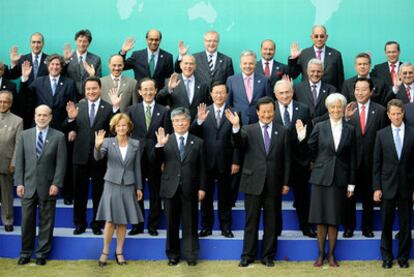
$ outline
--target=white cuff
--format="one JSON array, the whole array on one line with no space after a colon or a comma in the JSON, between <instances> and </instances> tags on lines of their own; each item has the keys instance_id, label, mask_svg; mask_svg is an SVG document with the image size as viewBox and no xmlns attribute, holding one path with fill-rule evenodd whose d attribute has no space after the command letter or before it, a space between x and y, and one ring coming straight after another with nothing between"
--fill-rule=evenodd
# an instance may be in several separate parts
<instances>
[{"instance_id":1,"label":"white cuff","mask_svg":"<svg viewBox=\"0 0 414 277\"><path fill-rule=\"evenodd\" d=\"M354 192L355 188L355 185L349 184L348 183L347 191L350 192Z\"/></svg>"}]
</instances>

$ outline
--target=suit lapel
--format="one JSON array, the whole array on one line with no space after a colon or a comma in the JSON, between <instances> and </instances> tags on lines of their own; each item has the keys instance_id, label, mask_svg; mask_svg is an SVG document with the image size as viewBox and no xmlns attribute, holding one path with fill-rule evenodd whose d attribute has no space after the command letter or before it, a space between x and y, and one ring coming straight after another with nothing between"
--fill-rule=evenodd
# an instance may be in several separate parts
<instances>
[{"instance_id":1,"label":"suit lapel","mask_svg":"<svg viewBox=\"0 0 414 277\"><path fill-rule=\"evenodd\" d=\"M276 121L273 121L272 128L272 132L270 138L271 138L270 143L268 154L269 155L272 151L273 147L274 148L278 138L279 134L278 129L277 131ZM264 142L262 139L263 143L263 148L264 146Z\"/></svg>"},{"instance_id":2,"label":"suit lapel","mask_svg":"<svg viewBox=\"0 0 414 277\"><path fill-rule=\"evenodd\" d=\"M259 122L258 122L256 123L255 123L256 135L257 142L259 145L259 147L265 156L267 156L264 143L263 133ZM274 126L273 127L274 129ZM270 148L269 149L270 151Z\"/></svg>"},{"instance_id":3,"label":"suit lapel","mask_svg":"<svg viewBox=\"0 0 414 277\"><path fill-rule=\"evenodd\" d=\"M162 51L161 52L161 48L158 55L157 64L156 62L154 72L152 77L156 76L157 73L158 75L159 69L163 67L164 61L164 55ZM147 55L147 63L148 71L149 73L149 68L148 57Z\"/></svg>"},{"instance_id":4,"label":"suit lapel","mask_svg":"<svg viewBox=\"0 0 414 277\"><path fill-rule=\"evenodd\" d=\"M193 147L194 143L194 140L192 135L190 133L187 138L187 140L184 148L185 152L184 150L184 156L183 161L185 161L185 160L191 151Z\"/></svg>"},{"instance_id":5,"label":"suit lapel","mask_svg":"<svg viewBox=\"0 0 414 277\"><path fill-rule=\"evenodd\" d=\"M253 83L253 96L252 101L253 103L256 99L260 98L259 92L258 91L258 87L261 86L262 86L262 80L257 78L257 77L256 73L254 76Z\"/></svg>"},{"instance_id":6,"label":"suit lapel","mask_svg":"<svg viewBox=\"0 0 414 277\"><path fill-rule=\"evenodd\" d=\"M376 109L375 105L371 100L369 107L368 113L366 115L367 117L365 129L365 133L367 133L368 128L370 128L375 120L376 114Z\"/></svg>"},{"instance_id":7,"label":"suit lapel","mask_svg":"<svg viewBox=\"0 0 414 277\"><path fill-rule=\"evenodd\" d=\"M96 107L97 109L96 116L95 114L94 120L92 125L92 129L94 127L96 123L99 119L100 118L102 113L104 109L104 105L102 101L104 100L101 99L99 106L100 107Z\"/></svg>"},{"instance_id":8,"label":"suit lapel","mask_svg":"<svg viewBox=\"0 0 414 277\"><path fill-rule=\"evenodd\" d=\"M159 123L161 113L160 115L159 107L155 103L153 110L153 112L151 116L151 120L150 125L147 131L147 133L153 133L157 130L152 130L155 126L159 126L161 124L157 124Z\"/></svg>"},{"instance_id":9,"label":"suit lapel","mask_svg":"<svg viewBox=\"0 0 414 277\"><path fill-rule=\"evenodd\" d=\"M327 134L328 138L330 141L331 147L334 153L335 151L336 153L334 139L333 137L332 128L330 120L327 120L326 123ZM339 145L338 148L339 150Z\"/></svg>"},{"instance_id":10,"label":"suit lapel","mask_svg":"<svg viewBox=\"0 0 414 277\"><path fill-rule=\"evenodd\" d=\"M179 94L181 94L180 98L185 99L186 102L187 103L189 108L191 106L190 102L186 88L182 75L180 75L180 84L178 85L180 89L178 90ZM195 88L194 90L194 95L195 93ZM194 101L194 96L193 99Z\"/></svg>"},{"instance_id":11,"label":"suit lapel","mask_svg":"<svg viewBox=\"0 0 414 277\"><path fill-rule=\"evenodd\" d=\"M325 97L327 93L326 88L324 84L325 83L321 83L321 86L317 100L317 102L316 106L318 106L320 104L321 100L327 98ZM322 104L324 104L323 102Z\"/></svg>"},{"instance_id":12,"label":"suit lapel","mask_svg":"<svg viewBox=\"0 0 414 277\"><path fill-rule=\"evenodd\" d=\"M342 130L340 139L338 147L336 152L339 154L343 147L345 142L347 141L349 129L346 125L345 122L342 122Z\"/></svg>"},{"instance_id":13,"label":"suit lapel","mask_svg":"<svg viewBox=\"0 0 414 277\"><path fill-rule=\"evenodd\" d=\"M173 148L176 154L178 160L181 161L181 159L179 151L177 142L177 138L175 134L176 133L174 133L170 135L167 143L168 146Z\"/></svg>"},{"instance_id":14,"label":"suit lapel","mask_svg":"<svg viewBox=\"0 0 414 277\"><path fill-rule=\"evenodd\" d=\"M197 79L194 78L195 82L194 87L194 93L192 101L190 106L193 106L193 104L198 103L200 102L196 99L200 97L200 88L201 88L200 84Z\"/></svg>"},{"instance_id":15,"label":"suit lapel","mask_svg":"<svg viewBox=\"0 0 414 277\"><path fill-rule=\"evenodd\" d=\"M275 120L276 123L282 125L283 127L283 122L281 112L279 106L279 102L276 101L275 104L276 107L275 110L276 113Z\"/></svg>"}]
</instances>

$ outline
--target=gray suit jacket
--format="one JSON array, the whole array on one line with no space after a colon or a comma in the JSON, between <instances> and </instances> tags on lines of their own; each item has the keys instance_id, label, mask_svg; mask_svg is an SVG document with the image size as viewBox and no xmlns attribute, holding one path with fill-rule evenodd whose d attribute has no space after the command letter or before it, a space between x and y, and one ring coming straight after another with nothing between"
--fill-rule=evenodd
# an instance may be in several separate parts
<instances>
[{"instance_id":1,"label":"gray suit jacket","mask_svg":"<svg viewBox=\"0 0 414 277\"><path fill-rule=\"evenodd\" d=\"M40 158L36 158L36 127L23 131L17 145L16 156L16 165L14 178L16 186L21 185L25 186L25 191L24 198L31 198L36 192L40 200L45 200L49 198L49 189L52 184L62 189L66 167L67 153L64 133L49 127Z\"/></svg>"},{"instance_id":2,"label":"gray suit jacket","mask_svg":"<svg viewBox=\"0 0 414 277\"><path fill-rule=\"evenodd\" d=\"M142 189L141 173L139 141L131 138L128 139L128 146L125 161L122 158L116 137L105 138L103 143L99 151L94 147L94 158L99 161L108 155L107 166L107 170L103 180L122 185L135 185L136 189Z\"/></svg>"},{"instance_id":3,"label":"gray suit jacket","mask_svg":"<svg viewBox=\"0 0 414 277\"><path fill-rule=\"evenodd\" d=\"M17 141L20 137L21 133L23 129L23 123L22 118L15 115L9 111L10 112L4 113L0 113L0 157L1 155L0 164L0 174L8 174L9 170L8 169L9 165L15 165L15 160Z\"/></svg>"},{"instance_id":4,"label":"gray suit jacket","mask_svg":"<svg viewBox=\"0 0 414 277\"><path fill-rule=\"evenodd\" d=\"M122 97L120 105L120 112L126 112L128 107L138 102L137 91L137 81L133 79L126 76L122 76L120 80L120 84L118 92L118 95L122 93ZM107 102L111 103L108 93L114 87L112 77L109 75L101 78L102 91L101 98Z\"/></svg>"}]
</instances>

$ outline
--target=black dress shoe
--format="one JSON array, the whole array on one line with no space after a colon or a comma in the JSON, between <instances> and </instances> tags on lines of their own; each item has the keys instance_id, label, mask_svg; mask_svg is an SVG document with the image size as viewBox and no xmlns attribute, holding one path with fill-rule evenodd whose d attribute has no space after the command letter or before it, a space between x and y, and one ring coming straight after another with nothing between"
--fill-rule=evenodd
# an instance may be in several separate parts
<instances>
[{"instance_id":1,"label":"black dress shoe","mask_svg":"<svg viewBox=\"0 0 414 277\"><path fill-rule=\"evenodd\" d=\"M197 265L197 261L193 260L188 260L190 261L187 261L188 266L196 266Z\"/></svg>"},{"instance_id":2,"label":"black dress shoe","mask_svg":"<svg viewBox=\"0 0 414 277\"><path fill-rule=\"evenodd\" d=\"M79 235L83 233L85 233L86 228L85 227L77 226L73 232L74 235Z\"/></svg>"},{"instance_id":3,"label":"black dress shoe","mask_svg":"<svg viewBox=\"0 0 414 277\"><path fill-rule=\"evenodd\" d=\"M100 228L93 228L92 231L94 235L102 235L103 234Z\"/></svg>"},{"instance_id":4,"label":"black dress shoe","mask_svg":"<svg viewBox=\"0 0 414 277\"><path fill-rule=\"evenodd\" d=\"M133 227L128 233L128 235L135 235L140 234L144 232L143 229L143 228L137 226L133 226Z\"/></svg>"},{"instance_id":5,"label":"black dress shoe","mask_svg":"<svg viewBox=\"0 0 414 277\"><path fill-rule=\"evenodd\" d=\"M159 234L157 230L155 229L148 229L148 232L150 236L158 236Z\"/></svg>"},{"instance_id":6,"label":"black dress shoe","mask_svg":"<svg viewBox=\"0 0 414 277\"><path fill-rule=\"evenodd\" d=\"M14 230L13 225L6 225L4 226L5 232L12 232Z\"/></svg>"},{"instance_id":7,"label":"black dress shoe","mask_svg":"<svg viewBox=\"0 0 414 277\"><path fill-rule=\"evenodd\" d=\"M261 263L267 267L273 267L275 266L274 261L269 259L264 259L266 260L261 260Z\"/></svg>"},{"instance_id":8,"label":"black dress shoe","mask_svg":"<svg viewBox=\"0 0 414 277\"><path fill-rule=\"evenodd\" d=\"M398 261L398 263L401 269L402 268L409 268L409 264L408 261Z\"/></svg>"},{"instance_id":9,"label":"black dress shoe","mask_svg":"<svg viewBox=\"0 0 414 277\"><path fill-rule=\"evenodd\" d=\"M24 265L29 263L30 262L30 258L28 257L20 257L17 263L19 265Z\"/></svg>"},{"instance_id":10,"label":"black dress shoe","mask_svg":"<svg viewBox=\"0 0 414 277\"><path fill-rule=\"evenodd\" d=\"M231 230L224 230L221 232L222 236L223 236L227 238L234 238L234 235Z\"/></svg>"},{"instance_id":11,"label":"black dress shoe","mask_svg":"<svg viewBox=\"0 0 414 277\"><path fill-rule=\"evenodd\" d=\"M64 199L64 205L72 205L73 203L74 202L70 199Z\"/></svg>"},{"instance_id":12,"label":"black dress shoe","mask_svg":"<svg viewBox=\"0 0 414 277\"><path fill-rule=\"evenodd\" d=\"M252 263L246 259L242 258L240 261L238 266L241 267L246 267L250 265L248 264Z\"/></svg>"},{"instance_id":13,"label":"black dress shoe","mask_svg":"<svg viewBox=\"0 0 414 277\"><path fill-rule=\"evenodd\" d=\"M343 233L343 237L345 238L349 238L353 237L353 230L348 229Z\"/></svg>"},{"instance_id":14,"label":"black dress shoe","mask_svg":"<svg viewBox=\"0 0 414 277\"><path fill-rule=\"evenodd\" d=\"M212 231L210 230L204 229L199 232L199 237L206 237L212 235Z\"/></svg>"},{"instance_id":15,"label":"black dress shoe","mask_svg":"<svg viewBox=\"0 0 414 277\"><path fill-rule=\"evenodd\" d=\"M179 259L171 258L170 258L168 262L168 266L174 266L178 265L179 261Z\"/></svg>"},{"instance_id":16,"label":"black dress shoe","mask_svg":"<svg viewBox=\"0 0 414 277\"><path fill-rule=\"evenodd\" d=\"M374 233L370 230L366 230L362 231L363 236L368 238L372 238L374 237Z\"/></svg>"},{"instance_id":17,"label":"black dress shoe","mask_svg":"<svg viewBox=\"0 0 414 277\"><path fill-rule=\"evenodd\" d=\"M400 232L397 232L395 236L395 239L399 239L400 235Z\"/></svg>"},{"instance_id":18,"label":"black dress shoe","mask_svg":"<svg viewBox=\"0 0 414 277\"><path fill-rule=\"evenodd\" d=\"M303 235L311 238L316 238L316 236L317 236L315 231L310 227L306 227L308 228L303 228L302 231Z\"/></svg>"},{"instance_id":19,"label":"black dress shoe","mask_svg":"<svg viewBox=\"0 0 414 277\"><path fill-rule=\"evenodd\" d=\"M46 259L44 258L37 258L36 261L36 265L42 265L40 266L46 265Z\"/></svg>"},{"instance_id":20,"label":"black dress shoe","mask_svg":"<svg viewBox=\"0 0 414 277\"><path fill-rule=\"evenodd\" d=\"M392 261L388 261L384 260L382 264L382 268L387 269L391 269L393 264Z\"/></svg>"}]
</instances>

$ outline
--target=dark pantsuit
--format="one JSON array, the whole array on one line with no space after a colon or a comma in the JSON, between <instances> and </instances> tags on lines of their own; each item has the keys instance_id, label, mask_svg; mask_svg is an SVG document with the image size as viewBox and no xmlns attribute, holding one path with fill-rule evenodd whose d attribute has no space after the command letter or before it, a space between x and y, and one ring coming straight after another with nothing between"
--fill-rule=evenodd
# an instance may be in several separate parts
<instances>
[{"instance_id":1,"label":"dark pantsuit","mask_svg":"<svg viewBox=\"0 0 414 277\"><path fill-rule=\"evenodd\" d=\"M309 195L310 195L309 189L308 182L310 175L310 173L307 168L297 166L297 168L292 169L293 171L290 177L291 185L293 190L295 207L300 226L301 229L305 228L308 224L309 212L310 199Z\"/></svg>"},{"instance_id":2,"label":"dark pantsuit","mask_svg":"<svg viewBox=\"0 0 414 277\"><path fill-rule=\"evenodd\" d=\"M1 205L1 218L4 225L13 225L13 191L12 176L8 174L0 174L0 183Z\"/></svg>"},{"instance_id":3,"label":"dark pantsuit","mask_svg":"<svg viewBox=\"0 0 414 277\"><path fill-rule=\"evenodd\" d=\"M30 257L34 248L36 232L36 228L32 228L36 225L36 216L37 206L39 206L39 219L38 246L35 253L36 258L46 258L51 250L52 246L53 228L54 224L56 200L55 198L44 200L39 199L36 193L35 193L32 198L22 198L22 223L21 227L22 237L22 244L21 257Z\"/></svg>"}]
</instances>

